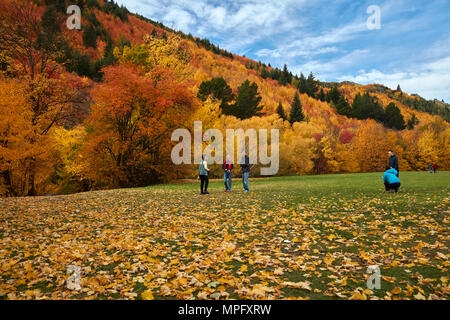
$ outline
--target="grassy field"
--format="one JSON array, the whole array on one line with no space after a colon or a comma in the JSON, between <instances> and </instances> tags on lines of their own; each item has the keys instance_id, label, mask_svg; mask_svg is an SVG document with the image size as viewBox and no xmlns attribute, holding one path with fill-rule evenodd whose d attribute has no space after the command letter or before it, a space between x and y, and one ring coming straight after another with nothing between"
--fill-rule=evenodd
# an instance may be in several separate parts
<instances>
[{"instance_id":1,"label":"grassy field","mask_svg":"<svg viewBox=\"0 0 450 320\"><path fill-rule=\"evenodd\" d=\"M153 186L148 188L104 191L65 196L10 199L0 199L0 298L7 299L248 299L449 299L449 193L450 171L436 174L401 172L402 186L398 194L385 194L380 173L366 174L276 178L251 181L249 194L243 194L241 180L235 179L233 193L224 193L222 182L211 182L209 196L200 196L198 183ZM81 271L81 291L66 289L67 269L69 265L79 266ZM381 274L381 289L368 290L366 283L368 278L367 267L378 264Z\"/></svg>"}]
</instances>

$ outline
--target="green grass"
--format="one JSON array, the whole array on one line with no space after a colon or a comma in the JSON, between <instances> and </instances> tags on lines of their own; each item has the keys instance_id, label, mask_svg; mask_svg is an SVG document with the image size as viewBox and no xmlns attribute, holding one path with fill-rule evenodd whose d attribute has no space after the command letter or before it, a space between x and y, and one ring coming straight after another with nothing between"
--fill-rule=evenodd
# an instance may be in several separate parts
<instances>
[{"instance_id":1,"label":"green grass","mask_svg":"<svg viewBox=\"0 0 450 320\"><path fill-rule=\"evenodd\" d=\"M157 299L195 298L222 291L225 297L239 299L270 298L346 299L366 289L367 267L371 264L380 266L382 276L381 289L364 292L367 298L408 299L421 298L449 298L448 293L449 190L450 172L441 172L437 174L401 172L402 186L398 194L385 194L380 173L254 179L250 181L250 194L243 193L241 179L233 179L233 193L224 193L222 181L211 181L208 196L199 194L199 183L161 185L145 188L96 192L50 198L2 199L0 204L7 211L0 211L1 218L18 228L0 231L2 264L10 257L20 261L2 273L0 283L7 281L10 285L0 285L0 293L15 293L17 297L27 298L23 284L14 288L14 281L24 276L19 267L31 258L23 256L29 251L35 268L46 266L54 270L53 279L39 274L29 278L37 284L53 280L54 285L41 291L43 296L63 299L87 297L101 299L134 298L125 294L130 291L139 299L144 291L151 290ZM75 262L82 267L90 266L84 274L84 293L72 293L57 283L67 278L65 266ZM294 289L284 282L307 282L312 290ZM38 257L44 249L49 252L48 261ZM75 247L82 257L72 254ZM92 279L100 283L100 287L91 283ZM14 245L19 238L21 249ZM40 287L34 284L26 290ZM221 284L208 287L211 282ZM48 234L57 233L59 238Z\"/></svg>"}]
</instances>

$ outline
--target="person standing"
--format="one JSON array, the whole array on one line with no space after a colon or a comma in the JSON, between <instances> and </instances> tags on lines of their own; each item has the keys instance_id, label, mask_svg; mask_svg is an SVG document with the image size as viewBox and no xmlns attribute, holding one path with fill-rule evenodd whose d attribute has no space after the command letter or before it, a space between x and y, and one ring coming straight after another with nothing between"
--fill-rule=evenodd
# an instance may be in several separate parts
<instances>
[{"instance_id":1,"label":"person standing","mask_svg":"<svg viewBox=\"0 0 450 320\"><path fill-rule=\"evenodd\" d=\"M231 192L232 184L232 180L233 170L234 166L231 160L231 159L230 155L227 155L226 160L223 165L224 175L225 192Z\"/></svg>"},{"instance_id":2,"label":"person standing","mask_svg":"<svg viewBox=\"0 0 450 320\"><path fill-rule=\"evenodd\" d=\"M433 164L430 163L429 166L429 171L431 175L433 172Z\"/></svg>"},{"instance_id":3,"label":"person standing","mask_svg":"<svg viewBox=\"0 0 450 320\"><path fill-rule=\"evenodd\" d=\"M208 190L209 180L208 176L210 171L207 164L207 157L208 156L204 155L202 156L202 160L199 167L199 175L201 182L200 184L201 188L201 193L202 195L209 194Z\"/></svg>"},{"instance_id":4,"label":"person standing","mask_svg":"<svg viewBox=\"0 0 450 320\"><path fill-rule=\"evenodd\" d=\"M391 168L388 166L383 176L383 181L385 186L385 190L388 192L392 193L393 192L397 193L401 185L400 180L397 175L398 175L398 173L395 169Z\"/></svg>"},{"instance_id":5,"label":"person standing","mask_svg":"<svg viewBox=\"0 0 450 320\"><path fill-rule=\"evenodd\" d=\"M398 157L396 156L392 150L390 150L389 153L389 167L396 170L397 172L397 177L399 177L399 166Z\"/></svg>"},{"instance_id":6,"label":"person standing","mask_svg":"<svg viewBox=\"0 0 450 320\"><path fill-rule=\"evenodd\" d=\"M243 179L243 184L244 190L247 194L250 190L249 189L249 185L250 165L250 161L248 156L247 153L243 153L243 157L241 163L241 168Z\"/></svg>"},{"instance_id":7,"label":"person standing","mask_svg":"<svg viewBox=\"0 0 450 320\"><path fill-rule=\"evenodd\" d=\"M435 175L437 172L438 166L435 162L433 165L433 170Z\"/></svg>"}]
</instances>

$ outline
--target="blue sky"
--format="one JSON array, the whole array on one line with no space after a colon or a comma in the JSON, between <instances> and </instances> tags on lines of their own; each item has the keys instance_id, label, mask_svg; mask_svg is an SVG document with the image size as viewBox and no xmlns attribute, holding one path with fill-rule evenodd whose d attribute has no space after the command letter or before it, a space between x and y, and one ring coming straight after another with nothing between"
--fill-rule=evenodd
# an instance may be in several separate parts
<instances>
[{"instance_id":1,"label":"blue sky","mask_svg":"<svg viewBox=\"0 0 450 320\"><path fill-rule=\"evenodd\" d=\"M450 0L386 0L382 1L318 0L157 0L115 0L132 11L161 22L169 27L204 38L232 52L281 67L286 63L291 71L298 74L313 72L321 81L352 81L364 84L381 83L393 88L400 84L403 90L409 93L417 93L428 99L437 98L450 102ZM371 15L366 11L373 4L381 9L381 29L368 30L367 21Z\"/></svg>"}]
</instances>

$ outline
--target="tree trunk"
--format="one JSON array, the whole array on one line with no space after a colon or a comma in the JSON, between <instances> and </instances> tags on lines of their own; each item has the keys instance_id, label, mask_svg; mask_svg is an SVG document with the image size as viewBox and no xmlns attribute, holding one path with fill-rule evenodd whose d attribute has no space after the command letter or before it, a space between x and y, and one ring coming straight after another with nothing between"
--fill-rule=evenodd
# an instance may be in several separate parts
<instances>
[{"instance_id":1,"label":"tree trunk","mask_svg":"<svg viewBox=\"0 0 450 320\"><path fill-rule=\"evenodd\" d=\"M8 196L12 193L11 178L10 172L9 169L5 171L4 171L2 175L3 175L4 183L7 189L6 196Z\"/></svg>"},{"instance_id":2,"label":"tree trunk","mask_svg":"<svg viewBox=\"0 0 450 320\"><path fill-rule=\"evenodd\" d=\"M27 196L36 196L35 183L35 169L34 158L30 166L30 173L28 177L28 191Z\"/></svg>"}]
</instances>

